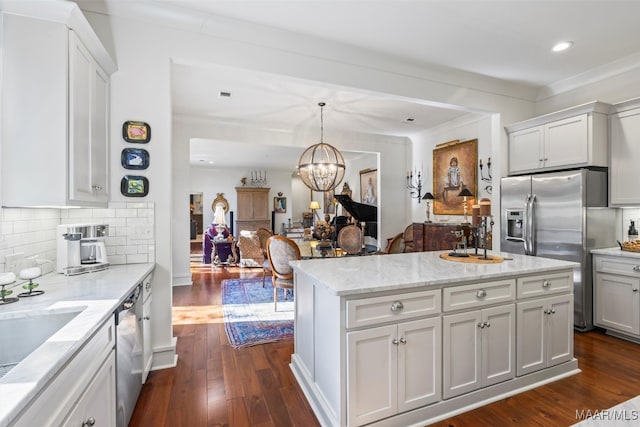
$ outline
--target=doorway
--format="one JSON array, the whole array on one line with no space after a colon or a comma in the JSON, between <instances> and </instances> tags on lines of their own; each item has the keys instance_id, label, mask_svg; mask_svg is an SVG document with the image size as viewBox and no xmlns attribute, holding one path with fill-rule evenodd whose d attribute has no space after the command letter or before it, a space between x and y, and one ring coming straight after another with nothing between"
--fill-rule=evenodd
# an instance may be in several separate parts
<instances>
[{"instance_id":1,"label":"doorway","mask_svg":"<svg viewBox=\"0 0 640 427\"><path fill-rule=\"evenodd\" d=\"M190 211L190 229L191 251L197 250L201 250L203 229L203 193L192 193L190 196L190 201L189 205Z\"/></svg>"}]
</instances>

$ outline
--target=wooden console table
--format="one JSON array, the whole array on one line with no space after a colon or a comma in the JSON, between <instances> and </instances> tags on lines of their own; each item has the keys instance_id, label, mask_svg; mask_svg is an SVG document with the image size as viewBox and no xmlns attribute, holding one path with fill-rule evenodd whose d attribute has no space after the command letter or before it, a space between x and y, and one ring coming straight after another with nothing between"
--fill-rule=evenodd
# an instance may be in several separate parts
<instances>
[{"instance_id":1,"label":"wooden console table","mask_svg":"<svg viewBox=\"0 0 640 427\"><path fill-rule=\"evenodd\" d=\"M456 243L459 239L454 234L455 231L463 230L469 242L471 242L470 235L471 230L468 225L441 223L413 223L413 238L414 252L434 251L443 250L451 250L455 247Z\"/></svg>"}]
</instances>

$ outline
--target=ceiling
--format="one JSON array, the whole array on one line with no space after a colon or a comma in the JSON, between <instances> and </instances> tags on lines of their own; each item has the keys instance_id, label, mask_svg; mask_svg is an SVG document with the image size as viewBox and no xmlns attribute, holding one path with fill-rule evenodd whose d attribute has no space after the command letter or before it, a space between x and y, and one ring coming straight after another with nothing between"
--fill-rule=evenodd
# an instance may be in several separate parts
<instances>
[{"instance_id":1,"label":"ceiling","mask_svg":"<svg viewBox=\"0 0 640 427\"><path fill-rule=\"evenodd\" d=\"M540 89L604 73L610 67L636 66L640 61L640 1L543 0L477 1L441 0L255 0L251 1L149 0L142 2L149 8L166 10L162 17L193 12L200 16L210 14L224 17L239 25L243 22L329 40L420 65L468 72ZM220 68L177 65L172 76L174 112L179 115L211 118L226 123L249 124L276 132L288 132L319 127L318 101L325 101L325 127L375 134L408 136L420 129L427 129L467 113L413 101L325 86L321 87L286 78ZM552 44L567 39L574 43L572 48L562 53L551 53ZM207 155L201 146L200 158L192 158L192 164L200 164ZM209 154L214 155L224 141L216 141ZM241 143L237 148L237 158L245 158ZM230 92L232 97L217 97L220 91ZM269 151L252 156L264 160ZM285 153L271 152L271 157L282 158ZM92 1L79 0L81 6ZM250 151L257 152L254 143ZM405 122L410 116L414 122Z\"/></svg>"}]
</instances>

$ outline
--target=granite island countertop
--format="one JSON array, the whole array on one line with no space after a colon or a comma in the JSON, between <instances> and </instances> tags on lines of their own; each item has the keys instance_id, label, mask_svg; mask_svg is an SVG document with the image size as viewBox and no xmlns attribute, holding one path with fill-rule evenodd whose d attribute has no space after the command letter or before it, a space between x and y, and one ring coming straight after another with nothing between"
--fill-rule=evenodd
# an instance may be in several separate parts
<instances>
[{"instance_id":1,"label":"granite island countertop","mask_svg":"<svg viewBox=\"0 0 640 427\"><path fill-rule=\"evenodd\" d=\"M0 320L40 314L44 312L60 312L79 311L81 312L55 334L55 342L46 341L34 352L0 379L0 427L9 424L65 365L70 359L110 316L140 281L153 271L155 263L110 266L108 270L73 276L66 276L56 273L50 273L33 280L39 284L38 290L43 290L44 294L27 298L22 298L17 302L0 306ZM23 291L20 285L27 281L17 280L13 296Z\"/></svg>"},{"instance_id":2,"label":"granite island countertop","mask_svg":"<svg viewBox=\"0 0 640 427\"><path fill-rule=\"evenodd\" d=\"M290 262L296 274L306 274L332 293L339 296L429 286L443 286L471 282L477 280L483 281L502 278L506 276L536 274L563 270L578 267L578 263L546 258L499 252L488 254L497 255L505 259L502 263L476 264L450 261L440 258L440 254L449 252L447 251L423 252L362 256L352 256L294 261Z\"/></svg>"}]
</instances>

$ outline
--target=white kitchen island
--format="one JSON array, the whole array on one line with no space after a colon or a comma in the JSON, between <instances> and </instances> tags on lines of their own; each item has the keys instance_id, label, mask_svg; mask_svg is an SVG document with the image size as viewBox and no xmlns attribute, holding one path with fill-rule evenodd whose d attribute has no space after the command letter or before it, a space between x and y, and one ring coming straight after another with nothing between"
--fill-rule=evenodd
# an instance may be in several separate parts
<instances>
[{"instance_id":1,"label":"white kitchen island","mask_svg":"<svg viewBox=\"0 0 640 427\"><path fill-rule=\"evenodd\" d=\"M295 347L291 367L321 424L327 426L392 426L425 425L579 372L577 361L573 356L573 269L576 263L512 254L498 254L506 258L503 262L491 264L461 263L440 259L441 252L414 253L296 261L291 263L295 273Z\"/></svg>"}]
</instances>

